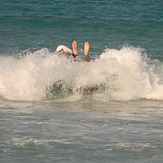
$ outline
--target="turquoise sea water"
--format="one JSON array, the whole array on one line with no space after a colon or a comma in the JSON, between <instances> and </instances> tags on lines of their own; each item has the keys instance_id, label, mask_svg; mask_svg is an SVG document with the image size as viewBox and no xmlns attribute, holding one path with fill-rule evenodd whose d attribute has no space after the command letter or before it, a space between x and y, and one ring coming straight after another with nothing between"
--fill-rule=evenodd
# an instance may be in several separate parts
<instances>
[{"instance_id":1,"label":"turquoise sea water","mask_svg":"<svg viewBox=\"0 0 163 163\"><path fill-rule=\"evenodd\" d=\"M130 163L162 163L163 159L163 119L163 44L163 1L161 0L85 0L25 0L0 0L0 124L0 162L7 163L55 162L74 163L78 162L95 163L103 162L110 163L117 163L121 162ZM79 52L77 60L83 60L83 45L85 41L89 42L91 47L90 54L92 61L89 63L83 62L72 62L55 52L56 47L61 44L71 47L72 40L77 40ZM94 89L92 93L84 92L88 89Z\"/></svg>"}]
</instances>

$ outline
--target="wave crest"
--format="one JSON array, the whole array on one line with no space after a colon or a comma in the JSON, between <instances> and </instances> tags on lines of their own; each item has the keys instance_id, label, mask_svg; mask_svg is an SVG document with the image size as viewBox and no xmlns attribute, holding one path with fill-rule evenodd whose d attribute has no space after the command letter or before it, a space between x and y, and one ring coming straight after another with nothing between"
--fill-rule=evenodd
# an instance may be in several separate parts
<instances>
[{"instance_id":1,"label":"wave crest","mask_svg":"<svg viewBox=\"0 0 163 163\"><path fill-rule=\"evenodd\" d=\"M84 96L89 94L93 99L101 101L102 100L130 100L143 98L150 99L163 99L162 90L163 92L163 87L160 83L160 74L154 73L155 65L151 64L150 60L143 49L127 46L129 47L123 47L119 50L115 49L106 49L99 57L89 63L85 62L72 62L63 56L58 54L49 52L48 49L44 48L38 51L28 53L22 57L18 58L1 56L0 73L1 76L0 81L0 95L4 98L11 100L39 101L42 100L61 100L68 99L75 96L80 98L72 98L80 100L84 94Z\"/></svg>"}]
</instances>

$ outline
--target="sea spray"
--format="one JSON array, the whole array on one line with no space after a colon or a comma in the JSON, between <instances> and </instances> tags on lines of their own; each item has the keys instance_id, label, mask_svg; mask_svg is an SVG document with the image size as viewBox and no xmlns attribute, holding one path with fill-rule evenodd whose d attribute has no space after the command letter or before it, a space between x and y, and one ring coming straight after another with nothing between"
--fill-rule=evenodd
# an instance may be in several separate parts
<instances>
[{"instance_id":1,"label":"sea spray","mask_svg":"<svg viewBox=\"0 0 163 163\"><path fill-rule=\"evenodd\" d=\"M148 58L144 50L137 48L126 46L128 47L123 47L119 50L115 49L107 49L97 58L89 63L84 61L78 62L70 61L68 58L62 55L52 52L45 48L34 52L29 52L21 57L17 58L9 56L7 57L1 57L0 74L0 95L4 98L11 100L35 101L46 100L64 100L71 99L72 95L74 100L80 100L84 94L91 96L95 100L101 101L106 100L133 100L142 98L155 99L163 99L162 93L163 87L159 84L160 80L158 74L154 73L155 66L150 64L150 58Z\"/></svg>"},{"instance_id":2,"label":"sea spray","mask_svg":"<svg viewBox=\"0 0 163 163\"><path fill-rule=\"evenodd\" d=\"M117 81L119 85L119 90L113 94L112 95L113 99L121 100L119 99L128 100L144 98L156 98L156 96L154 97L151 95L155 92L162 90L162 86L158 84L160 80L159 76L153 72L155 67L149 63L150 59L151 58L148 58L144 50L140 48L128 47L124 47L119 50L111 49L106 49L105 51L100 57L101 60L107 60L109 61L114 60L112 63L114 62L114 64L111 68L111 72L112 71L114 66L114 70L117 75L118 76ZM158 93L158 99L162 98L163 96Z\"/></svg>"}]
</instances>

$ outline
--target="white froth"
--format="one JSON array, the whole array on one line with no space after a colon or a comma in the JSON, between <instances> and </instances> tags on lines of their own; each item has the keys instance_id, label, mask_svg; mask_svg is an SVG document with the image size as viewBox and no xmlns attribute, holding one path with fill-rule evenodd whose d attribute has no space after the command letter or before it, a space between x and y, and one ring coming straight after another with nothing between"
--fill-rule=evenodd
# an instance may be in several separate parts
<instances>
[{"instance_id":1,"label":"white froth","mask_svg":"<svg viewBox=\"0 0 163 163\"><path fill-rule=\"evenodd\" d=\"M11 100L39 101L46 99L47 95L51 95L55 96L60 95L66 99L70 99L73 96L82 97L78 95L84 92L80 90L97 87L96 91L91 94L95 100L108 100L112 99L119 100L129 100L142 98L153 99L163 99L162 90L163 92L163 87L160 83L160 76L163 74L156 74L154 71L154 65L149 64L149 59L143 50L139 48L129 47L124 47L119 50L113 49L106 49L100 56L100 57L89 63L85 62L72 62L63 56L55 53L51 53L45 48L33 53L30 53L19 59L15 59L14 57L1 57L0 72L0 95L5 98ZM80 98L72 98L76 100Z\"/></svg>"}]
</instances>

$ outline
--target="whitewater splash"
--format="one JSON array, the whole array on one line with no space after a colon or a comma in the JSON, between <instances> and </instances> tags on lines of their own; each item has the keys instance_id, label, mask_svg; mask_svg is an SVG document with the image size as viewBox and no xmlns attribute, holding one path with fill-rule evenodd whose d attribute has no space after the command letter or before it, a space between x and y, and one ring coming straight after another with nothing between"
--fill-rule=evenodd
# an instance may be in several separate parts
<instances>
[{"instance_id":1,"label":"whitewater splash","mask_svg":"<svg viewBox=\"0 0 163 163\"><path fill-rule=\"evenodd\" d=\"M84 62L72 62L63 56L55 53L51 53L48 49L44 48L38 51L32 53L30 52L23 56L18 58L11 56L0 56L0 97L10 100L36 101L47 100L80 100L84 94L89 94L94 100L133 100L142 98L149 99L163 99L163 87L160 83L160 76L154 72L155 66L150 64L150 60L142 49L131 47L123 47L119 50L113 49L107 49L96 59L90 63Z\"/></svg>"}]
</instances>

